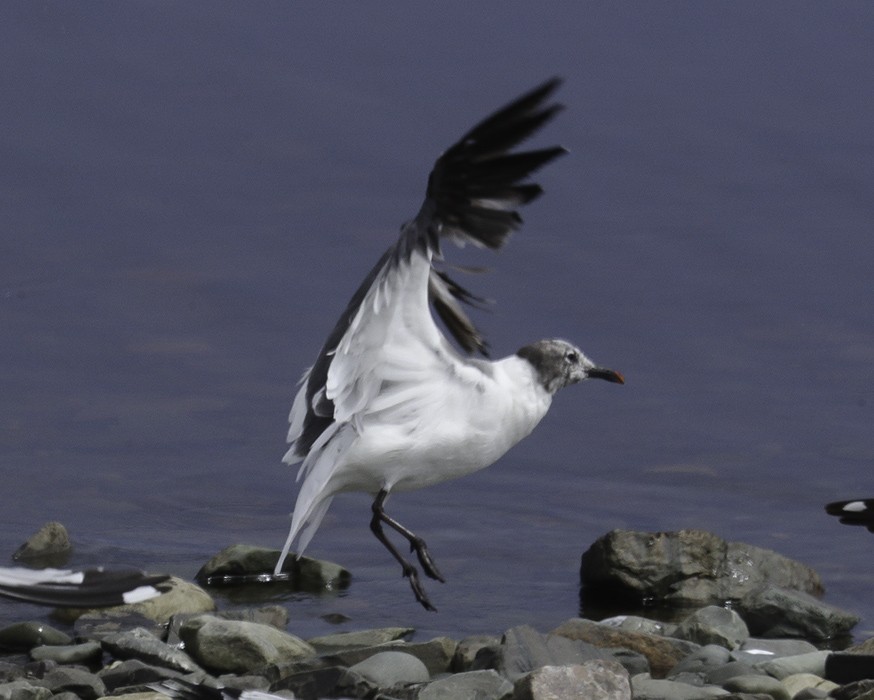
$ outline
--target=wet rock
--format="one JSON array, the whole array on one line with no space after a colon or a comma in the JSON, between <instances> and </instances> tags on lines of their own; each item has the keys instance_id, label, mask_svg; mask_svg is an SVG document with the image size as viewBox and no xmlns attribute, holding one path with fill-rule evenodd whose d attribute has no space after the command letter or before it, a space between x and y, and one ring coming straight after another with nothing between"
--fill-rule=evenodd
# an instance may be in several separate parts
<instances>
[{"instance_id":1,"label":"wet rock","mask_svg":"<svg viewBox=\"0 0 874 700\"><path fill-rule=\"evenodd\" d=\"M480 670L459 673L436 680L428 684L418 693L417 700L457 700L461 698L474 698L478 700L508 700L513 697L514 686L494 670Z\"/></svg>"},{"instance_id":2,"label":"wet rock","mask_svg":"<svg viewBox=\"0 0 874 700\"><path fill-rule=\"evenodd\" d=\"M738 609L753 634L763 637L796 637L823 640L846 635L859 620L856 616L820 601L807 593L770 586L757 591L738 604Z\"/></svg>"},{"instance_id":3,"label":"wet rock","mask_svg":"<svg viewBox=\"0 0 874 700\"><path fill-rule=\"evenodd\" d=\"M514 700L551 700L557 698L597 698L601 700L631 700L631 686L628 674L622 666L614 661L598 659L577 665L555 666L545 666L537 669L517 680L514 686Z\"/></svg>"},{"instance_id":4,"label":"wet rock","mask_svg":"<svg viewBox=\"0 0 874 700\"><path fill-rule=\"evenodd\" d=\"M706 606L687 616L677 627L675 636L701 645L716 644L731 649L735 649L745 640L749 637L749 631L743 619L735 611L719 606Z\"/></svg>"},{"instance_id":5,"label":"wet rock","mask_svg":"<svg viewBox=\"0 0 874 700\"><path fill-rule=\"evenodd\" d=\"M781 657L798 655L818 651L817 647L807 641L798 639L771 639L749 638L742 643L739 648L733 650L731 655L734 660L741 660L754 664Z\"/></svg>"},{"instance_id":6,"label":"wet rock","mask_svg":"<svg viewBox=\"0 0 874 700\"><path fill-rule=\"evenodd\" d=\"M696 644L683 640L661 637L657 635L626 631L580 618L574 618L565 622L550 633L572 639L581 640L600 648L625 648L638 652L646 657L650 665L652 675L660 679L687 655L699 648Z\"/></svg>"},{"instance_id":7,"label":"wet rock","mask_svg":"<svg viewBox=\"0 0 874 700\"><path fill-rule=\"evenodd\" d=\"M82 664L87 665L100 660L103 652L99 643L92 641L89 641L74 645L44 646L35 647L29 651L31 658L35 660L50 660L60 664Z\"/></svg>"},{"instance_id":8,"label":"wet rock","mask_svg":"<svg viewBox=\"0 0 874 700\"><path fill-rule=\"evenodd\" d=\"M237 544L224 549L209 560L196 575L196 580L205 585L220 585L226 577L253 576L272 573L280 554L279 550L266 549L242 544ZM347 570L335 563L291 555L285 559L283 573L291 574L289 584L295 590L317 592L347 588L351 580L351 575Z\"/></svg>"},{"instance_id":9,"label":"wet rock","mask_svg":"<svg viewBox=\"0 0 874 700\"><path fill-rule=\"evenodd\" d=\"M0 630L0 648L11 650L28 650L40 645L70 645L73 640L69 635L44 623L35 621L15 623Z\"/></svg>"},{"instance_id":10,"label":"wet rock","mask_svg":"<svg viewBox=\"0 0 874 700\"><path fill-rule=\"evenodd\" d=\"M634 602L650 599L675 606L721 605L728 601L743 600L763 586L770 585L820 595L823 590L820 578L811 568L771 551L743 543L728 542L711 533L699 530L654 533L614 530L596 541L582 556L581 579L587 597L597 598L602 590L614 601L621 595Z\"/></svg>"},{"instance_id":11,"label":"wet rock","mask_svg":"<svg viewBox=\"0 0 874 700\"><path fill-rule=\"evenodd\" d=\"M0 683L0 700L48 700L52 695L52 691L48 688L32 684L31 682L23 680L17 680L5 683Z\"/></svg>"},{"instance_id":12,"label":"wet rock","mask_svg":"<svg viewBox=\"0 0 874 700\"><path fill-rule=\"evenodd\" d=\"M825 677L838 683L844 684L865 679L874 679L874 656L869 654L849 653L845 652L841 653L833 653L827 657L825 665Z\"/></svg>"},{"instance_id":13,"label":"wet rock","mask_svg":"<svg viewBox=\"0 0 874 700\"><path fill-rule=\"evenodd\" d=\"M775 700L791 700L791 697L786 689L779 680L765 675L760 675L755 674L734 677L725 682L722 687L730 692L737 693L744 693L754 695L758 694L769 696Z\"/></svg>"},{"instance_id":14,"label":"wet rock","mask_svg":"<svg viewBox=\"0 0 874 700\"><path fill-rule=\"evenodd\" d=\"M503 636L497 660L498 665L496 670L512 682L545 665L559 666L583 663L590 660L611 658L610 653L603 651L584 641L559 634L545 635L526 625L509 629Z\"/></svg>"},{"instance_id":15,"label":"wet rock","mask_svg":"<svg viewBox=\"0 0 874 700\"><path fill-rule=\"evenodd\" d=\"M118 659L136 658L147 663L165 667L183 673L197 672L202 670L191 658L188 654L164 643L147 630L142 628L135 629L108 635L101 642L105 650Z\"/></svg>"},{"instance_id":16,"label":"wet rock","mask_svg":"<svg viewBox=\"0 0 874 700\"><path fill-rule=\"evenodd\" d=\"M211 671L240 673L268 664L290 659L315 656L316 650L301 639L270 626L250 622L226 620L204 615L188 621L180 628L180 635L189 654L199 663Z\"/></svg>"},{"instance_id":17,"label":"wet rock","mask_svg":"<svg viewBox=\"0 0 874 700\"><path fill-rule=\"evenodd\" d=\"M89 700L106 695L106 688L101 679L96 675L77 667L59 667L47 673L41 678L34 680L33 683L47 688L54 694L65 692L71 692L83 700Z\"/></svg>"},{"instance_id":18,"label":"wet rock","mask_svg":"<svg viewBox=\"0 0 874 700\"><path fill-rule=\"evenodd\" d=\"M16 551L13 555L13 560L24 561L34 564L38 563L42 566L48 566L57 567L65 564L72 549L71 542L67 530L61 523L52 521L45 524L24 543Z\"/></svg>"},{"instance_id":19,"label":"wet rock","mask_svg":"<svg viewBox=\"0 0 874 700\"><path fill-rule=\"evenodd\" d=\"M402 651L385 651L376 654L352 666L349 670L365 678L375 685L385 689L409 684L426 682L430 680L430 675L424 663L416 657Z\"/></svg>"},{"instance_id":20,"label":"wet rock","mask_svg":"<svg viewBox=\"0 0 874 700\"><path fill-rule=\"evenodd\" d=\"M324 653L356 647L366 647L379 645L400 640L412 634L415 629L407 627L388 627L340 633L313 638L306 640L320 653Z\"/></svg>"}]
</instances>

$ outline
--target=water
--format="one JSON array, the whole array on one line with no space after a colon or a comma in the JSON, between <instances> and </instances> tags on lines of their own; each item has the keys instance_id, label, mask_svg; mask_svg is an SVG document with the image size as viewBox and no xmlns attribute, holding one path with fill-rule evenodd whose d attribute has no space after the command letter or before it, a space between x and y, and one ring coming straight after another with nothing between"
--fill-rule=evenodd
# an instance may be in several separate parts
<instances>
[{"instance_id":1,"label":"water","mask_svg":"<svg viewBox=\"0 0 874 700\"><path fill-rule=\"evenodd\" d=\"M860 614L859 636L874 627L874 537L838 524L821 510L827 500L874 495L874 338L871 290L874 171L873 8L863 3L811 5L554 3L545 8L509 3L498 14L470 4L413 5L143 4L24 3L0 8L0 164L0 495L0 552L11 552L44 521L58 518L73 532L75 564L134 564L191 578L210 555L234 542L281 546L294 496L293 473L279 463L293 388L363 275L419 205L428 169L436 156L478 118L556 73L567 79L559 97L568 108L535 143L562 143L572 152L540 175L547 194L525 212L526 226L499 255L488 258L492 273L463 281L498 303L479 319L498 357L540 337L566 336L599 362L626 374L627 386L592 383L563 392L540 428L494 467L464 480L392 498L389 512L425 537L448 583L426 582L438 615L419 609L395 565L368 532L369 500L360 494L337 498L308 553L343 563L354 573L353 587L339 597L290 596L291 631L306 637L334 629L321 616L337 611L352 618L342 629L389 624L414 626L420 638L496 631L526 622L545 630L578 612L578 556L600 535L615 527L656 530L696 527L778 551L815 567L824 576L828 601ZM36 607L0 605L0 622L46 615Z\"/></svg>"}]
</instances>

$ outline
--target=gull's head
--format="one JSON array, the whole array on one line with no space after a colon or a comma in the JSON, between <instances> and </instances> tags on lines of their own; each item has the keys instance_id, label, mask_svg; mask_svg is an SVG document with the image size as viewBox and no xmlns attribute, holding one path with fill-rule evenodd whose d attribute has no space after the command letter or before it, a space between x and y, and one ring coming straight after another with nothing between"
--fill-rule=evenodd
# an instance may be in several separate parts
<instances>
[{"instance_id":1,"label":"gull's head","mask_svg":"<svg viewBox=\"0 0 874 700\"><path fill-rule=\"evenodd\" d=\"M540 340L519 350L515 354L531 364L546 391L552 394L565 387L592 378L600 379L624 385L624 377L618 372L598 366L587 357L580 349L564 340L556 339Z\"/></svg>"}]
</instances>

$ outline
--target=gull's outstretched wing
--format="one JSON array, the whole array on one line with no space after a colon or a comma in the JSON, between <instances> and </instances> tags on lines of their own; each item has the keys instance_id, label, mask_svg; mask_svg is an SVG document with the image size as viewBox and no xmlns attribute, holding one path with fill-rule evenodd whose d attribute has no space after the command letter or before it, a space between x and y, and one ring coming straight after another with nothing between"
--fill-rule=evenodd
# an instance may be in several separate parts
<instances>
[{"instance_id":1,"label":"gull's outstretched wing","mask_svg":"<svg viewBox=\"0 0 874 700\"><path fill-rule=\"evenodd\" d=\"M400 373L410 372L410 354L420 349L427 353L414 355L421 361L433 362L436 356L452 357L456 354L440 333L427 309L429 301L461 347L468 352L485 350L484 340L459 304L476 298L431 265L433 256L440 256L442 238L494 249L500 248L509 234L523 223L516 209L542 194L541 186L525 181L532 172L565 152L561 146L516 153L510 152L560 111L562 105L546 103L561 82L555 78L529 92L475 126L437 160L428 180L426 197L417 216L403 227L399 240L380 259L356 292L311 369L305 374L290 415L288 464L306 457L318 441L325 442L326 430L336 422L349 420L378 393L384 381L392 381L390 365L396 359ZM388 357L386 347L390 337L395 357ZM384 373L374 372L377 367L386 368Z\"/></svg>"},{"instance_id":2,"label":"gull's outstretched wing","mask_svg":"<svg viewBox=\"0 0 874 700\"><path fill-rule=\"evenodd\" d=\"M0 596L32 603L62 607L107 607L143 601L159 595L163 592L154 586L168 579L168 575L150 575L138 570L105 570L98 568L77 571L53 569L36 570L19 567L5 568L0 568Z\"/></svg>"},{"instance_id":3,"label":"gull's outstretched wing","mask_svg":"<svg viewBox=\"0 0 874 700\"><path fill-rule=\"evenodd\" d=\"M442 239L496 249L523 223L516 209L543 193L539 186L526 180L532 172L565 152L561 147L518 152L512 150L554 116L562 107L547 100L560 83L554 79L527 93L474 127L437 160L429 177L425 200L415 218L403 226L398 241L383 255L361 285L323 347L315 364L304 376L290 413L289 449L283 460L290 464L304 459L297 479L304 478L294 510L291 528L275 571L280 570L293 540L298 539L298 554L304 550L337 491L357 486L339 482L340 465L368 420L381 413L381 425L414 424L424 416L444 414L462 395L451 390L483 380L483 370L462 358L438 329L428 307L432 304L450 332L465 351L484 350L484 341L459 304L476 298L431 265L440 256Z\"/></svg>"}]
</instances>

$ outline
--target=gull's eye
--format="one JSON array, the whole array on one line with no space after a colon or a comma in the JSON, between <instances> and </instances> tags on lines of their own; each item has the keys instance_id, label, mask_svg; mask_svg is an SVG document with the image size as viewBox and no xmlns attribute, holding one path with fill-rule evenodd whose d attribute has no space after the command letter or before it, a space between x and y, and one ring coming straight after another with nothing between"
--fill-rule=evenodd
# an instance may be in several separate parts
<instances>
[{"instance_id":1,"label":"gull's eye","mask_svg":"<svg viewBox=\"0 0 874 700\"><path fill-rule=\"evenodd\" d=\"M574 363L574 364L578 362L578 356L577 352L573 351L568 351L565 356L565 359L570 363Z\"/></svg>"}]
</instances>

